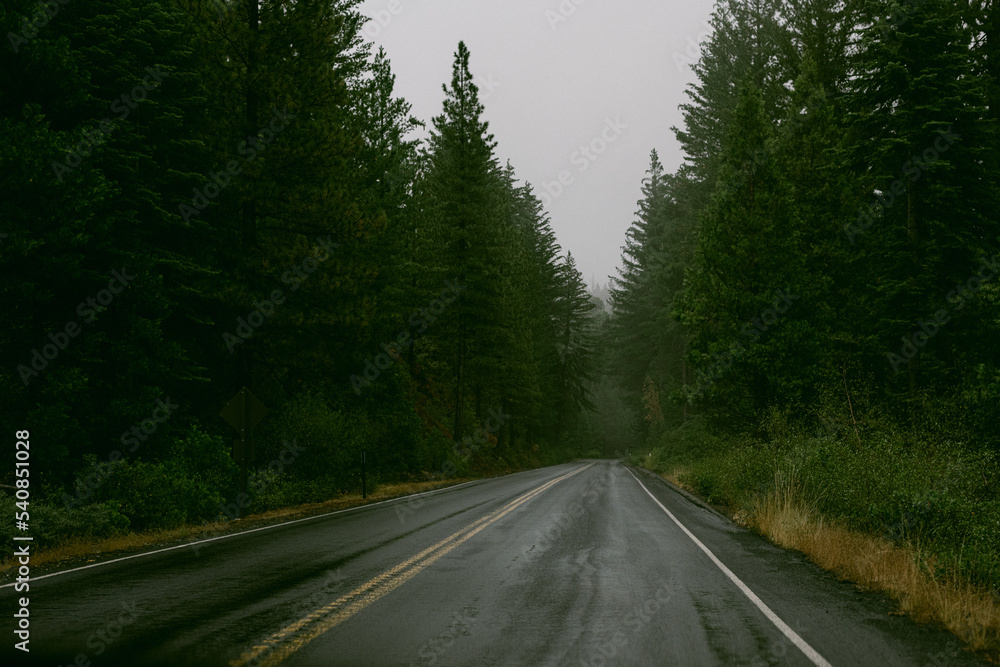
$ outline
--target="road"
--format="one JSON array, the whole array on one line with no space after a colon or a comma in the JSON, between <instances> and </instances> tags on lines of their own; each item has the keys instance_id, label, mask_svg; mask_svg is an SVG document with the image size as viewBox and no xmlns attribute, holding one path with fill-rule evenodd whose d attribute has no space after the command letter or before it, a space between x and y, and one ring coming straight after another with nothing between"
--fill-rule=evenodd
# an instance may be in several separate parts
<instances>
[{"instance_id":1,"label":"road","mask_svg":"<svg viewBox=\"0 0 1000 667\"><path fill-rule=\"evenodd\" d=\"M683 495L658 478L610 461L584 461L470 483L408 499L401 499L37 578L30 583L31 665L129 666L536 665L800 665L957 666L983 664L959 651L951 635L892 614L889 600L835 579L796 554L778 549ZM0 589L7 626L0 664L14 664L11 613L19 596L8 583Z\"/></svg>"}]
</instances>

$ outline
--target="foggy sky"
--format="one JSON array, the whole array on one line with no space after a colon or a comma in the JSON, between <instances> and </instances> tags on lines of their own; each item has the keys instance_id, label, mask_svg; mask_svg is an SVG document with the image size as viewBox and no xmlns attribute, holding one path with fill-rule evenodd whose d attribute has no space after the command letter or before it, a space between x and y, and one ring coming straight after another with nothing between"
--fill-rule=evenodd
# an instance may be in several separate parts
<instances>
[{"instance_id":1,"label":"foggy sky","mask_svg":"<svg viewBox=\"0 0 1000 667\"><path fill-rule=\"evenodd\" d=\"M683 92L693 77L689 64L698 56L695 45L705 37L713 0L365 0L359 10L372 20L364 27L367 40L385 48L397 78L395 92L413 105L413 115L428 123L443 111L443 84L450 83L454 52L462 39L470 50L470 69L475 77L501 162L511 161L518 179L529 181L545 203L562 250L571 251L589 287L593 279L602 284L617 273L625 233L634 218L651 149L656 149L668 172L675 170L683 158L670 127L683 122L677 107L687 99Z\"/></svg>"}]
</instances>

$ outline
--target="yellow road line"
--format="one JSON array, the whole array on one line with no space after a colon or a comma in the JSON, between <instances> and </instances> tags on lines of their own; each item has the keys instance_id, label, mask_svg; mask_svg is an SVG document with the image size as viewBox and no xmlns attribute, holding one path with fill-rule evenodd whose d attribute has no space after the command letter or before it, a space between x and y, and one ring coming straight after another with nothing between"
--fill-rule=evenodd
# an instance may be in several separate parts
<instances>
[{"instance_id":1,"label":"yellow road line","mask_svg":"<svg viewBox=\"0 0 1000 667\"><path fill-rule=\"evenodd\" d=\"M278 631L238 659L229 662L232 667L243 667L251 662L260 667L271 667L278 664L307 644L389 593L496 521L533 499L555 484L581 472L595 464L589 464L554 479L512 501L505 506L477 520L430 547L377 576L329 604Z\"/></svg>"}]
</instances>

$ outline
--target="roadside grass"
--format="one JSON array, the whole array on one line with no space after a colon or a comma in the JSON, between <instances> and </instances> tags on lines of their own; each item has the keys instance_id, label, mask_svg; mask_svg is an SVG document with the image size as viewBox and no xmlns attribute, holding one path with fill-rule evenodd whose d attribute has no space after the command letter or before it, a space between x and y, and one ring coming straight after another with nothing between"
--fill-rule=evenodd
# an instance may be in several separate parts
<instances>
[{"instance_id":1,"label":"roadside grass","mask_svg":"<svg viewBox=\"0 0 1000 667\"><path fill-rule=\"evenodd\" d=\"M842 522L826 518L807 501L800 484L792 476L776 472L772 486L763 494L751 496L747 508L733 511L733 521L760 534L782 548L800 551L817 565L864 590L888 594L898 605L899 613L922 623L938 623L958 637L970 648L993 662L1000 663L1000 597L984 586L974 584L959 572L942 572L939 559L910 541L900 543L848 527ZM687 491L698 491L690 483L692 476L691 467L671 468L660 476Z\"/></svg>"},{"instance_id":2,"label":"roadside grass","mask_svg":"<svg viewBox=\"0 0 1000 667\"><path fill-rule=\"evenodd\" d=\"M1000 599L989 590L971 583L956 572L940 574L937 559L911 543L893 543L880 536L865 534L828 521L806 503L799 486L793 481L776 473L775 485L770 491L754 500L746 516L747 524L780 546L800 551L821 567L867 590L887 593L898 603L900 611L920 622L940 623L974 650L985 652L994 660L1000 659Z\"/></svg>"},{"instance_id":3,"label":"roadside grass","mask_svg":"<svg viewBox=\"0 0 1000 667\"><path fill-rule=\"evenodd\" d=\"M696 491L682 480L691 472L690 468L684 467L676 467L662 474L662 477L677 487L690 492Z\"/></svg>"},{"instance_id":4,"label":"roadside grass","mask_svg":"<svg viewBox=\"0 0 1000 667\"><path fill-rule=\"evenodd\" d=\"M130 533L97 539L72 537L31 554L31 565L33 569L45 566L55 566L63 563L78 562L82 563L95 562L98 558L139 552L153 548L159 548L242 531L249 529L317 515L452 486L471 481L475 478L454 478L454 479L419 482L408 482L380 485L363 500L360 493L345 494L323 502L311 503L271 510L233 520L209 522L198 525L187 525L172 529ZM16 569L18 562L12 557L0 562L0 578Z\"/></svg>"},{"instance_id":5,"label":"roadside grass","mask_svg":"<svg viewBox=\"0 0 1000 667\"><path fill-rule=\"evenodd\" d=\"M981 656L1000 664L1000 455L945 423L904 430L874 418L863 424L829 422L829 426L809 431L781 417L768 418L752 435L711 429L703 419L651 434L645 449L630 460L714 505L725 508L737 523L758 532L781 547L800 551L816 564L863 589L885 593L895 601L898 613L945 627Z\"/></svg>"}]
</instances>

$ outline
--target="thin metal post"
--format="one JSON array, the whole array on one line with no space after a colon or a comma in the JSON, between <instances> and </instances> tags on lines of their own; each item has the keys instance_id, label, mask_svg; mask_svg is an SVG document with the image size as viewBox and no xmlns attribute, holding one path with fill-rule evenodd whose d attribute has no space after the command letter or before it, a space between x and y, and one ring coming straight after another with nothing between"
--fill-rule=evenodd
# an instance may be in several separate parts
<instances>
[{"instance_id":1,"label":"thin metal post","mask_svg":"<svg viewBox=\"0 0 1000 667\"><path fill-rule=\"evenodd\" d=\"M363 499L367 499L366 480L366 453L363 449L362 454L362 485Z\"/></svg>"}]
</instances>

